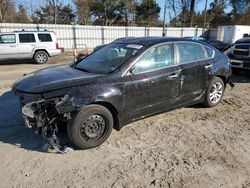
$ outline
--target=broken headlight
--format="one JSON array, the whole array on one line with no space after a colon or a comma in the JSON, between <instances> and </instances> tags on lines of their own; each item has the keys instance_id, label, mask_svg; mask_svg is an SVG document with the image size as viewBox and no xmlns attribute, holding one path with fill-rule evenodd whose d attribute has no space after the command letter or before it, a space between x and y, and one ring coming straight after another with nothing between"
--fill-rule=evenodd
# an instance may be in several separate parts
<instances>
[{"instance_id":1,"label":"broken headlight","mask_svg":"<svg viewBox=\"0 0 250 188\"><path fill-rule=\"evenodd\" d=\"M34 112L32 108L33 105L44 101L35 101L37 102L32 102L27 104L23 106L22 111L23 115L28 116L26 117L34 118L35 116L34 117Z\"/></svg>"}]
</instances>

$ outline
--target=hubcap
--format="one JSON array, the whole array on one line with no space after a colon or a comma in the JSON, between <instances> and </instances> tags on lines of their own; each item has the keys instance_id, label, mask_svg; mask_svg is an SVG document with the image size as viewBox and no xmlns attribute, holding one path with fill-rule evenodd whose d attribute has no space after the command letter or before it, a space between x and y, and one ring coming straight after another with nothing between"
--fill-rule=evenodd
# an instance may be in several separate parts
<instances>
[{"instance_id":1,"label":"hubcap","mask_svg":"<svg viewBox=\"0 0 250 188\"><path fill-rule=\"evenodd\" d=\"M222 97L223 91L223 87L222 83L218 82L216 82L216 83L212 85L212 87L210 91L209 100L210 98L211 103L215 104L219 102Z\"/></svg>"},{"instance_id":2,"label":"hubcap","mask_svg":"<svg viewBox=\"0 0 250 188\"><path fill-rule=\"evenodd\" d=\"M101 137L102 137L103 133L104 133L105 127L106 126L105 121L102 116L98 115L91 115L90 117L86 118L84 122L82 124L81 130L81 134L84 138L88 140L89 139L97 139Z\"/></svg>"},{"instance_id":3,"label":"hubcap","mask_svg":"<svg viewBox=\"0 0 250 188\"><path fill-rule=\"evenodd\" d=\"M44 54L41 54L37 55L37 60L41 63L45 62L47 60L47 56Z\"/></svg>"}]
</instances>

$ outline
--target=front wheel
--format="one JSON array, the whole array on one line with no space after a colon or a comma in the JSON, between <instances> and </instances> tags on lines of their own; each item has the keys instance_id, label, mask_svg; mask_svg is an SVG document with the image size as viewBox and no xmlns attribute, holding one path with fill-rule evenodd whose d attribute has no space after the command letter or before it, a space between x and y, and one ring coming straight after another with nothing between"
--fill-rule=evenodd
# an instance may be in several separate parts
<instances>
[{"instance_id":1,"label":"front wheel","mask_svg":"<svg viewBox=\"0 0 250 188\"><path fill-rule=\"evenodd\" d=\"M225 87L225 85L222 79L217 77L215 77L210 83L207 89L207 90L205 98L204 105L207 107L213 107L217 105L222 99L224 93Z\"/></svg>"},{"instance_id":2,"label":"front wheel","mask_svg":"<svg viewBox=\"0 0 250 188\"><path fill-rule=\"evenodd\" d=\"M112 131L113 125L113 117L111 113L108 109L103 106L99 105L88 105L83 108L74 116L72 118L69 122L67 126L67 130L69 138L72 142L75 145L80 148L85 149L93 148L98 146L105 142L110 135Z\"/></svg>"}]
</instances>

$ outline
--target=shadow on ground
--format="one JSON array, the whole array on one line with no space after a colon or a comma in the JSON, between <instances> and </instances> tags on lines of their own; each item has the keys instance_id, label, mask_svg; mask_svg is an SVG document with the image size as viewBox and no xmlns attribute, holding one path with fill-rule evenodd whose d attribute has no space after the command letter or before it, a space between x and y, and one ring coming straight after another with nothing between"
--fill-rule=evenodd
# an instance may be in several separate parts
<instances>
[{"instance_id":1,"label":"shadow on ground","mask_svg":"<svg viewBox=\"0 0 250 188\"><path fill-rule=\"evenodd\" d=\"M1 60L0 63L0 65L10 65L25 64L37 64L33 61L35 60Z\"/></svg>"},{"instance_id":2,"label":"shadow on ground","mask_svg":"<svg viewBox=\"0 0 250 188\"><path fill-rule=\"evenodd\" d=\"M45 143L45 142L40 135L36 135L34 131L31 129L25 127L23 119L21 113L21 109L20 109L18 97L14 96L14 94L10 91L9 91L1 95L0 96L0 142L11 144L28 150L43 152L42 147ZM61 129L61 133L60 136L63 143L67 143L69 142L66 135L65 129Z\"/></svg>"}]
</instances>

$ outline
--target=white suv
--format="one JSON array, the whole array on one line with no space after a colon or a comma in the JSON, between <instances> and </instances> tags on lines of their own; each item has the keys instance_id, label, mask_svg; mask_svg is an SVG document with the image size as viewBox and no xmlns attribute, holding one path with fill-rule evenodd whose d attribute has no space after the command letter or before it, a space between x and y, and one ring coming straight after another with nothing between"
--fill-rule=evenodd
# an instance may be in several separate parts
<instances>
[{"instance_id":1,"label":"white suv","mask_svg":"<svg viewBox=\"0 0 250 188\"><path fill-rule=\"evenodd\" d=\"M45 31L16 31L18 32L6 33L0 33L0 61L2 60L21 59L34 59L36 63L41 64L45 63L48 61L49 57L55 56L61 53L61 48L60 50L58 42L56 36L57 35L53 32Z\"/></svg>"}]
</instances>

